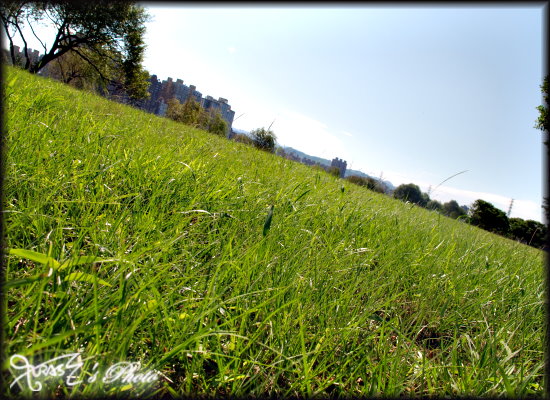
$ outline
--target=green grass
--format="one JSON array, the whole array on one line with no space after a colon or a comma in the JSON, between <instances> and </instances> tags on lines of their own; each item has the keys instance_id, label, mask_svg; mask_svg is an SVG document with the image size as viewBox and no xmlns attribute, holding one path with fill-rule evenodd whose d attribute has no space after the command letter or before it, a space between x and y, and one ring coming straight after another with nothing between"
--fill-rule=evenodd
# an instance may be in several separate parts
<instances>
[{"instance_id":1,"label":"green grass","mask_svg":"<svg viewBox=\"0 0 550 400\"><path fill-rule=\"evenodd\" d=\"M146 368L159 370L166 376L150 387L83 384L70 388L55 381L43 388L43 393L90 395L120 392L136 395L314 395L421 396L432 395L519 396L543 394L544 273L543 252L340 180L327 173L161 118L6 67L6 168L4 213L8 247L41 253L34 260L17 251L7 257L6 355L21 354L36 362L79 350L84 357L93 357L81 370L90 372L95 359L103 366L122 361L140 361ZM82 255L107 261L92 263Z\"/></svg>"}]
</instances>

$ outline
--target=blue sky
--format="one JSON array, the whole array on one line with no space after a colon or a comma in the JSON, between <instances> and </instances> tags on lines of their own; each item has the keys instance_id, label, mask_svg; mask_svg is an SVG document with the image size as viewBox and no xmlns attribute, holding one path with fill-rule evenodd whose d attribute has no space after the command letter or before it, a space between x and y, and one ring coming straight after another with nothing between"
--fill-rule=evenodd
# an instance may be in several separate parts
<instances>
[{"instance_id":1,"label":"blue sky","mask_svg":"<svg viewBox=\"0 0 550 400\"><path fill-rule=\"evenodd\" d=\"M233 127L246 130L272 125L280 144L293 147L315 156L346 159L349 167L389 180L396 186L402 183L417 183L424 192L460 171L469 171L452 178L430 195L441 202L453 199L467 206L480 197L506 212L511 199L515 199L511 216L541 221L542 173L542 134L533 127L538 115L536 108L542 101L540 87L543 71L543 6L517 7L496 6L486 7L391 7L361 5L338 8L334 5L229 7L188 5L175 3L143 3L153 18L147 25L145 68L163 80L169 77L183 79L186 85L194 84L203 95L227 98L236 114Z\"/></svg>"},{"instance_id":2,"label":"blue sky","mask_svg":"<svg viewBox=\"0 0 550 400\"><path fill-rule=\"evenodd\" d=\"M541 133L533 128L541 98L540 87L543 72L542 7L367 7L229 7L153 6L147 6L153 19L147 26L147 54L144 66L164 80L169 76L194 85L204 94L227 98L236 113L235 128L249 130L271 124L280 144L294 147L310 154L327 158L344 157L350 167L392 181L395 185L412 182L426 191L456 173L466 170L437 189L430 197L444 201L455 199L466 206L480 197L506 212L511 199L515 199L511 216L541 221L542 173Z\"/></svg>"}]
</instances>

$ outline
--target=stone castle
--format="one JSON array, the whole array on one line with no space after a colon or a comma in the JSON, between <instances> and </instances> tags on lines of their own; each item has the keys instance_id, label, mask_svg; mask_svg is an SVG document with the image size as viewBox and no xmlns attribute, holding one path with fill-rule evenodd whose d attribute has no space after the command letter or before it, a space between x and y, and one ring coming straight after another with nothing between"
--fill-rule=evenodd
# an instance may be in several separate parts
<instances>
[{"instance_id":1,"label":"stone castle","mask_svg":"<svg viewBox=\"0 0 550 400\"><path fill-rule=\"evenodd\" d=\"M171 77L161 82L155 74L149 77L149 86L148 91L151 96L147 99L135 102L131 102L126 94L118 91L112 86L107 86L107 93L103 93L104 96L119 102L132 105L135 107L160 116L165 116L168 106L167 104L170 99L175 98L183 103L191 97L201 105L204 109L219 111L222 117L227 124L228 128L228 134L230 133L235 113L231 108L227 99L221 97L217 100L210 96L203 97L193 84L188 86L184 84L182 79L178 79L174 82ZM25 65L26 59L23 49L18 46L14 46L14 51L17 62L22 67ZM43 56L36 50L28 49L29 60L33 63L39 60ZM9 50L3 49L3 54L4 62L11 64L11 58ZM45 67L39 74L48 77L48 68Z\"/></svg>"}]
</instances>

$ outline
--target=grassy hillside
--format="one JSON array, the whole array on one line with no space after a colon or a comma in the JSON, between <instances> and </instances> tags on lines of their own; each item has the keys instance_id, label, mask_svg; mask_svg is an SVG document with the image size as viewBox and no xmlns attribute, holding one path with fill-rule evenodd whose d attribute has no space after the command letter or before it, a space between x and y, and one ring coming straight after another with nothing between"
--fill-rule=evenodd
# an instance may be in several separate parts
<instances>
[{"instance_id":1,"label":"grassy hillside","mask_svg":"<svg viewBox=\"0 0 550 400\"><path fill-rule=\"evenodd\" d=\"M308 167L8 67L5 78L7 119L5 203L4 208L8 247L14 249L7 259L6 355L21 354L38 363L66 353L81 352L85 358L82 372L90 374L96 361L103 368L121 361L140 361L145 368L163 373L157 382L147 385L103 384L98 380L67 387L59 377L44 385L42 393L89 395L122 391L129 394L298 395L518 395L543 394L543 252L367 190Z\"/></svg>"}]
</instances>

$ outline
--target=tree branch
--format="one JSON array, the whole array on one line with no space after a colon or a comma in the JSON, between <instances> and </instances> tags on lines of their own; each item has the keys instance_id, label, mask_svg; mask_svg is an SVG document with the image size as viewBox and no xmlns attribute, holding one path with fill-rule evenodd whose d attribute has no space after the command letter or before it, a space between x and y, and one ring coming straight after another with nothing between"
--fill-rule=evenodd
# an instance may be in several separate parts
<instances>
[{"instance_id":1,"label":"tree branch","mask_svg":"<svg viewBox=\"0 0 550 400\"><path fill-rule=\"evenodd\" d=\"M68 51L71 48L68 48L63 51L63 47L61 45L62 39L63 41L64 36L63 36L66 22L64 21L59 27L53 44L49 51L42 58L36 66L35 70L30 71L33 72L37 72L41 70L47 63L54 60ZM59 49L62 49L62 52L58 53L54 52Z\"/></svg>"},{"instance_id":2,"label":"tree branch","mask_svg":"<svg viewBox=\"0 0 550 400\"><path fill-rule=\"evenodd\" d=\"M99 68L90 60L75 48L72 50L77 54L91 66L96 70L102 80L107 83L107 82L111 82L113 81L109 78L105 77Z\"/></svg>"},{"instance_id":3,"label":"tree branch","mask_svg":"<svg viewBox=\"0 0 550 400\"><path fill-rule=\"evenodd\" d=\"M40 39L36 34L32 26L32 25L29 20L28 16L26 17L27 21L32 32L35 37L40 43L44 49L44 53L48 52L47 51L47 47L46 46Z\"/></svg>"}]
</instances>

